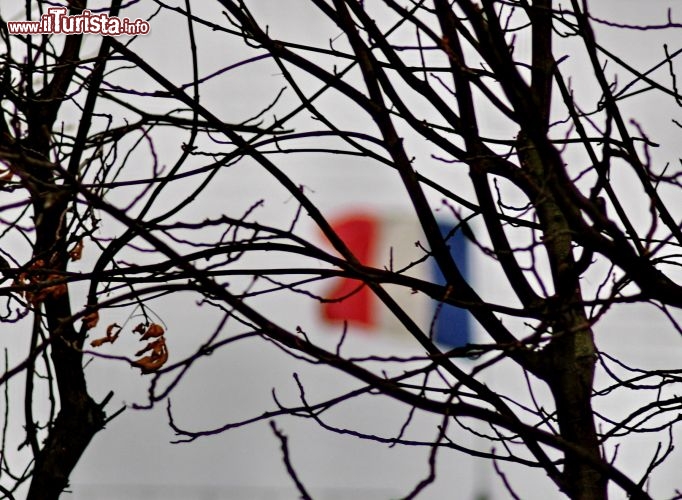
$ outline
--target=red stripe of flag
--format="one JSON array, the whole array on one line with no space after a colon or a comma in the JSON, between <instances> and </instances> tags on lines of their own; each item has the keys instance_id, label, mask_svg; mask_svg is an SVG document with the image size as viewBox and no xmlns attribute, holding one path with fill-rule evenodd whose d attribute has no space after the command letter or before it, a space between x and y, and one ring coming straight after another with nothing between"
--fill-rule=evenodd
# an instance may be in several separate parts
<instances>
[{"instance_id":1,"label":"red stripe of flag","mask_svg":"<svg viewBox=\"0 0 682 500\"><path fill-rule=\"evenodd\" d=\"M346 278L336 280L334 287L327 293L327 299L333 301L322 303L322 317L329 321L346 321L368 327L375 327L377 323L376 308L372 306L374 298L370 289L358 280ZM364 264L371 264L378 239L378 223L376 219L367 215L352 215L333 222L333 229L354 254L359 261Z\"/></svg>"}]
</instances>

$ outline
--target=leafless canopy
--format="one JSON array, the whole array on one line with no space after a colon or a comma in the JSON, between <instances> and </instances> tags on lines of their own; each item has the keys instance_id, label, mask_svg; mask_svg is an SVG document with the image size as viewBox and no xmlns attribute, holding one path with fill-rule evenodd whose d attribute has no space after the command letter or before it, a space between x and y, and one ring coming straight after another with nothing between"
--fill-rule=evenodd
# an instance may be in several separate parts
<instances>
[{"instance_id":1,"label":"leafless canopy","mask_svg":"<svg viewBox=\"0 0 682 500\"><path fill-rule=\"evenodd\" d=\"M309 34L263 11L265 3L229 0L122 2L67 1L70 16L84 11L148 19L150 35L121 38L95 35L11 35L6 21L39 18L54 3L42 0L1 8L2 53L0 143L1 176L0 251L3 337L21 338L22 351L6 351L3 387L22 375L23 405L11 406L6 393L0 488L8 496L30 482L29 498L57 498L88 442L118 411L90 397L84 363L131 363L149 386L149 406L168 400L193 363L211 363L210 353L256 338L273 343L302 362L329 366L362 383L362 388L321 400L310 400L300 379L300 401L293 405L277 400L250 419L202 431L187 431L168 405L169 421L181 440L193 440L252 422L287 415L378 442L430 447L431 474L407 495L413 498L434 479L437 454L453 452L542 468L560 491L574 499L605 499L610 484L634 498L649 498L648 481L673 452L673 438L681 407L679 369L633 365L600 348L600 339L622 335L601 323L614 313L656 311L666 331L645 332L650 343L679 342L681 213L679 152L654 135L680 129L672 113L680 104L675 67L681 50L662 44L645 66L620 57L594 33L620 32L634 43L654 33L662 40L680 28L671 14L658 25L628 25L591 14L587 1L517 0L314 0L294 2L314 21ZM355 184L353 164L383 174L424 232L419 260L397 269L389 259L374 267L358 258L334 229L323 201L301 166L348 170L347 185ZM417 357L344 355L345 329L334 347L300 318L281 320L265 297L293 297L302 303L324 302L323 283L340 278L353 279L377 298L419 345ZM324 412L371 392L402 402L410 413L438 414L441 423L432 441L416 442L401 435L369 435L327 423ZM445 351L389 291L399 287L469 311L486 339ZM198 341L190 354L175 355L169 326L153 310L171 294L186 294L199 314L218 313L221 318L211 335ZM453 261L435 212L446 213L469 242L488 279L507 292L490 298ZM614 449L638 433L650 433L661 445L635 478L620 471ZM529 404L512 399L484 377L505 362L516 365ZM25 461L9 461L8 420L16 414L23 419ZM637 404L623 413L597 411L597 403L637 391ZM172 67L154 48L159 31L182 55L183 67ZM446 286L417 278L411 270L433 260L446 278ZM285 455L285 464L304 498L309 496L287 453L286 436L272 423ZM135 354L113 342L139 334L147 346ZM245 193L241 203L214 203L222 189ZM473 449L457 440L463 429L482 436ZM269 183L261 195L248 180L250 174ZM650 106L662 110L657 123L651 121ZM551 395L540 402L536 391Z\"/></svg>"}]
</instances>

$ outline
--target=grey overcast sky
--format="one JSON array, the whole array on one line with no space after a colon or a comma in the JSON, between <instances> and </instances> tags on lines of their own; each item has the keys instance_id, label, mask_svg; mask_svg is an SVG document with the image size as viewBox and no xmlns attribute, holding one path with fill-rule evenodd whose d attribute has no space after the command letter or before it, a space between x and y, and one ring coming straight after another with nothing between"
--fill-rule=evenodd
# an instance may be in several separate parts
<instances>
[{"instance_id":1,"label":"grey overcast sky","mask_svg":"<svg viewBox=\"0 0 682 500\"><path fill-rule=\"evenodd\" d=\"M279 444L265 421L186 444L169 444L174 436L168 426L165 403L150 410L128 409L97 435L80 462L72 479L72 498L79 500L148 499L291 499L298 495L281 461ZM253 416L273 407L272 388L283 401L295 404L298 392L291 374L296 370L311 395L335 394L356 385L329 368L300 365L267 342L251 341L212 354L195 366L171 396L176 417L183 426L198 430ZM326 432L310 422L288 418L276 420L287 435L296 469L316 499L388 499L404 495L428 473L427 450L404 447L392 448ZM288 171L312 189L313 196L329 214L356 208L397 212L407 208L398 179L357 160L322 161L311 155L310 160L286 159ZM642 332L668 329L664 318L645 306L625 314L615 311L601 324L597 333L600 347L646 363L676 365L682 357L682 343L675 332L661 332L653 342L642 340ZM239 122L267 104L281 83L271 62L262 60L234 73L234 79L218 79L202 88L202 103L226 121ZM238 165L240 182L210 188L196 208L225 206L225 212L242 213L259 197L267 200L260 217L286 222L296 210L288 195L253 165ZM191 80L190 58L184 20L164 9L150 21L151 32L130 46L177 84ZM438 479L420 499L471 498L484 491L496 500L508 497L489 463L452 453L439 456ZM305 0L253 0L253 12L278 35L304 42L332 39L339 33ZM180 294L156 302L153 308L167 326L174 354L188 353L217 326L219 315L195 308ZM646 33L597 25L597 37L610 49L643 70L663 57L662 43L668 43L672 52L682 47L682 30ZM395 436L407 416L406 409L390 400L371 398L339 408L329 419L351 427ZM96 399L114 388L116 395L111 407L145 402L146 382L126 364L97 359L86 370ZM682 22L682 9L677 1L600 0L589 2L593 15L623 24L656 24L665 22L670 7L674 20ZM680 129L670 122L672 116L682 121L680 110L661 112L665 102L635 100L628 111L661 144L660 161L675 161L682 156ZM321 321L313 303L303 307L292 298L265 299L262 303L276 319L291 327L305 322L318 337L335 339L335 331ZM202 75L240 60L248 53L234 39L226 45L210 32L198 32L199 56ZM555 490L542 473L503 466L516 491L525 499L556 498ZM389 335L355 337L349 349L358 354L387 352L406 355L419 352L413 344ZM636 470L654 451L645 438L619 450L619 460L626 472ZM523 378L516 369L504 366L490 374L490 383L512 395L523 390ZM677 486L682 465L679 453L663 470L652 489L668 495ZM485 262L473 261L474 284L484 296L492 298L507 292L486 279ZM171 162L186 137L171 132L157 145L161 161ZM436 419L418 416L409 430L414 438L433 439ZM368 126L356 112L328 98L338 122ZM196 13L220 22L220 7L215 0L192 1ZM152 0L132 4L125 16L147 18L157 7ZM566 61L576 79L590 79L577 54ZM428 144L413 144L418 161L429 162ZM425 165L442 182L455 182L458 176ZM0 0L3 17L17 7L16 0ZM134 82L140 89L151 88L151 81ZM308 238L319 237L313 230L302 229ZM90 51L96 50L97 36L92 36ZM591 87L574 82L587 94ZM476 330L474 338L483 340L483 334ZM618 330L619 337L603 333ZM17 440L22 428L15 428Z\"/></svg>"}]
</instances>

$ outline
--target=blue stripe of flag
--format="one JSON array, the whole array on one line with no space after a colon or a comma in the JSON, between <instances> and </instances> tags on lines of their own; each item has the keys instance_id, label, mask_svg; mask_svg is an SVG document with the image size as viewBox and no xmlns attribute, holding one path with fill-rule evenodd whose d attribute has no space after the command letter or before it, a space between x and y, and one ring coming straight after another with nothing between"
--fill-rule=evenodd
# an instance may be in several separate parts
<instances>
[{"instance_id":1,"label":"blue stripe of flag","mask_svg":"<svg viewBox=\"0 0 682 500\"><path fill-rule=\"evenodd\" d=\"M471 341L471 316L468 310L445 304L440 304L433 301L434 312L437 316L434 328L434 340L446 348L462 347ZM447 239L446 243L449 247L451 255L464 278L468 280L469 270L468 242L462 231L458 230ZM438 265L432 260L432 274L439 285L446 285L446 281ZM445 239L453 229L453 224L438 224L441 234Z\"/></svg>"}]
</instances>

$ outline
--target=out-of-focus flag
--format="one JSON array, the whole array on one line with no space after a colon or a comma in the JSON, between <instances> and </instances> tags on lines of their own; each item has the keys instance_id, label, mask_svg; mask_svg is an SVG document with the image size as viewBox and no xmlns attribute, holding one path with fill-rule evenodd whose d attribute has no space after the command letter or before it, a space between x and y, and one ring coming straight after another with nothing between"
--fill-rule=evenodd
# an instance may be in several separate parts
<instances>
[{"instance_id":1,"label":"out-of-focus flag","mask_svg":"<svg viewBox=\"0 0 682 500\"><path fill-rule=\"evenodd\" d=\"M326 297L341 300L323 303L323 318L332 321L346 321L374 329L378 323L376 307L372 304L376 298L372 296L371 290L360 281L347 278L338 278L328 293ZM359 214L350 216L337 220L332 223L333 228L362 264L371 265L374 259L380 229L375 218L365 214Z\"/></svg>"},{"instance_id":2,"label":"out-of-focus flag","mask_svg":"<svg viewBox=\"0 0 682 500\"><path fill-rule=\"evenodd\" d=\"M413 264L404 274L443 285L446 281L432 257L425 262L418 263L426 253L416 242L426 246L425 236L416 220L371 212L356 212L346 214L331 220L332 226L340 237L363 264L397 271ZM359 281L347 278L336 278L324 294L326 299L335 299L321 304L322 317L326 322L337 323L347 321L350 326L361 328L369 332L385 332L405 331L398 321L371 291ZM446 304L441 304L420 293L394 285L384 285L386 289L409 316L426 332L432 332L434 339L444 347L449 348L462 346L471 341L471 319L469 311ZM442 223L440 227L443 236L458 267L466 278L468 274L468 243L461 231L452 232L453 224Z\"/></svg>"}]
</instances>

